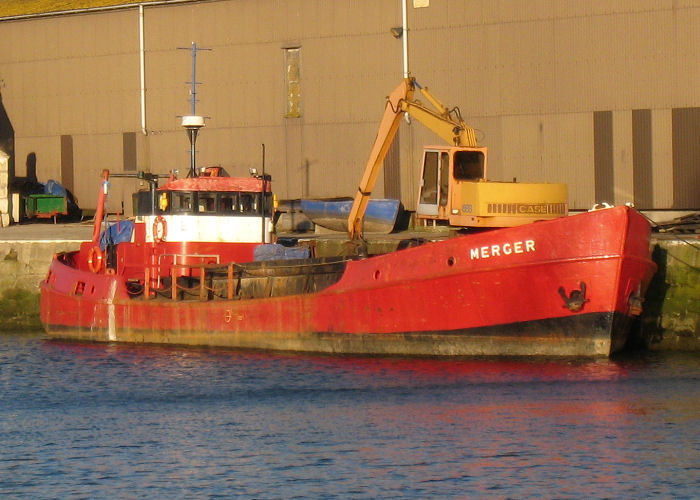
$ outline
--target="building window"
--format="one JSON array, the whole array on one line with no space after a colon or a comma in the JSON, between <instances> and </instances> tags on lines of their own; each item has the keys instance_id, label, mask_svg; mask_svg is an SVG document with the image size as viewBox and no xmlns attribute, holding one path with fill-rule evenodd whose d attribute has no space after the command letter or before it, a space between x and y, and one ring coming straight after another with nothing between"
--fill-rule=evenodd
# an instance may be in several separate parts
<instances>
[{"instance_id":1,"label":"building window","mask_svg":"<svg viewBox=\"0 0 700 500\"><path fill-rule=\"evenodd\" d=\"M300 47L293 48L285 48L285 90L286 94L285 115L288 118L297 118L301 116L300 60Z\"/></svg>"}]
</instances>

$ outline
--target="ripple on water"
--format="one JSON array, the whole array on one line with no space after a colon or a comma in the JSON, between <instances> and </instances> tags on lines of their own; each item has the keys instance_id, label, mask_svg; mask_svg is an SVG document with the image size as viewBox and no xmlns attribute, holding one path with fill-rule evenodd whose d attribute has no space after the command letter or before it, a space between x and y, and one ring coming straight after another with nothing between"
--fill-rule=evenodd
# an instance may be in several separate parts
<instances>
[{"instance_id":1,"label":"ripple on water","mask_svg":"<svg viewBox=\"0 0 700 500\"><path fill-rule=\"evenodd\" d=\"M654 353L613 360L547 359L462 359L458 360L354 358L144 346L104 345L47 341L40 335L5 334L0 339L0 495L31 498L162 497L335 498L595 497L697 496L698 457L700 453L700 424L697 416L700 393L700 356Z\"/></svg>"}]
</instances>

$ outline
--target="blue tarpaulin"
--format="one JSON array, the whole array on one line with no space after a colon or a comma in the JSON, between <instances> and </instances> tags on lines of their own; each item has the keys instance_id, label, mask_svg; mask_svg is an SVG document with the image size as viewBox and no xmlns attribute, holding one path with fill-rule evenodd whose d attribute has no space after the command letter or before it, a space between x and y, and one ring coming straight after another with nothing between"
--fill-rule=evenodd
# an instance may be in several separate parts
<instances>
[{"instance_id":1,"label":"blue tarpaulin","mask_svg":"<svg viewBox=\"0 0 700 500\"><path fill-rule=\"evenodd\" d=\"M254 261L261 261L282 260L299 259L310 258L310 250L306 247L288 247L278 244L261 244L254 248Z\"/></svg>"},{"instance_id":2,"label":"blue tarpaulin","mask_svg":"<svg viewBox=\"0 0 700 500\"><path fill-rule=\"evenodd\" d=\"M127 220L123 220L110 225L107 230L103 230L100 236L100 249L104 250L109 243L116 244L123 242L131 241L132 234L134 225L133 221Z\"/></svg>"},{"instance_id":3,"label":"blue tarpaulin","mask_svg":"<svg viewBox=\"0 0 700 500\"><path fill-rule=\"evenodd\" d=\"M68 195L66 188L56 181L51 179L44 185L44 190L45 194L49 194L50 195L67 197Z\"/></svg>"}]
</instances>

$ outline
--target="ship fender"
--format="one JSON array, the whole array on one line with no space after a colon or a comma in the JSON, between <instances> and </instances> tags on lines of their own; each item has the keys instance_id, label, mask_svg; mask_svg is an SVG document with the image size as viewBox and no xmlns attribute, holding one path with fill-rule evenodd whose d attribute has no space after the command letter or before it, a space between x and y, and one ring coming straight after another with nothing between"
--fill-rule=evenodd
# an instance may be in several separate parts
<instances>
[{"instance_id":1,"label":"ship fender","mask_svg":"<svg viewBox=\"0 0 700 500\"><path fill-rule=\"evenodd\" d=\"M99 246L94 246L89 249L87 257L87 264L90 271L94 273L98 273L102 267L104 260L104 255Z\"/></svg>"},{"instance_id":2,"label":"ship fender","mask_svg":"<svg viewBox=\"0 0 700 500\"><path fill-rule=\"evenodd\" d=\"M152 228L153 238L155 243L159 243L165 240L167 235L167 224L165 218L162 216L157 216L154 221Z\"/></svg>"}]
</instances>

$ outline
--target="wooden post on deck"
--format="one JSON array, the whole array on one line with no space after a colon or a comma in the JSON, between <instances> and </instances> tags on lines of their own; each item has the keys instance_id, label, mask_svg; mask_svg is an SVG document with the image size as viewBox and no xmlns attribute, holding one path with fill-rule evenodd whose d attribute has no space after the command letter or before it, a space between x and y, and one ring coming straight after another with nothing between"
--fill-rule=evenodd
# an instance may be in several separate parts
<instances>
[{"instance_id":1,"label":"wooden post on deck","mask_svg":"<svg viewBox=\"0 0 700 500\"><path fill-rule=\"evenodd\" d=\"M200 267L200 288L199 295L200 301L204 301L207 300L207 295L206 285L205 287L206 282L205 277L206 279L205 273L206 273L204 264Z\"/></svg>"},{"instance_id":2,"label":"wooden post on deck","mask_svg":"<svg viewBox=\"0 0 700 500\"><path fill-rule=\"evenodd\" d=\"M172 300L177 300L177 267L174 263L171 268L171 296Z\"/></svg>"},{"instance_id":3,"label":"wooden post on deck","mask_svg":"<svg viewBox=\"0 0 700 500\"><path fill-rule=\"evenodd\" d=\"M227 279L228 295L227 295L229 300L233 299L234 293L234 284L233 280L234 276L234 267L233 263L229 263L227 267L228 267L227 272Z\"/></svg>"},{"instance_id":4,"label":"wooden post on deck","mask_svg":"<svg viewBox=\"0 0 700 500\"><path fill-rule=\"evenodd\" d=\"M146 267L145 269L144 284L144 299L148 301L151 297L150 296L150 267Z\"/></svg>"}]
</instances>

